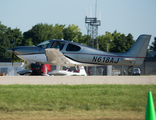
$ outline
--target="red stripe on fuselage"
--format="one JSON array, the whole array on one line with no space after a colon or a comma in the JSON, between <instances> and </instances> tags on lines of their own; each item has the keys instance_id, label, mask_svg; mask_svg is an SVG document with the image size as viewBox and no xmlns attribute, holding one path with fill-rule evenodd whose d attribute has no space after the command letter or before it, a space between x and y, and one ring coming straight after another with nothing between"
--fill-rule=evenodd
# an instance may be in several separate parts
<instances>
[{"instance_id":1,"label":"red stripe on fuselage","mask_svg":"<svg viewBox=\"0 0 156 120\"><path fill-rule=\"evenodd\" d=\"M144 57L135 57L123 56L114 56L106 55L94 54L81 53L62 53L65 54L77 54L88 55L101 56L112 57L125 58L137 58L144 59Z\"/></svg>"}]
</instances>

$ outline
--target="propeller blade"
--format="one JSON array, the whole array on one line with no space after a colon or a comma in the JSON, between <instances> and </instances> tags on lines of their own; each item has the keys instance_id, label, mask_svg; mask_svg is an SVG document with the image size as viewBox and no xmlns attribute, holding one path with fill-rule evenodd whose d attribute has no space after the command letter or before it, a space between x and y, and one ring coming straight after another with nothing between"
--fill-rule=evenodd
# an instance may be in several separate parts
<instances>
[{"instance_id":1,"label":"propeller blade","mask_svg":"<svg viewBox=\"0 0 156 120\"><path fill-rule=\"evenodd\" d=\"M12 53L12 65L13 67L14 59L14 53Z\"/></svg>"},{"instance_id":2,"label":"propeller blade","mask_svg":"<svg viewBox=\"0 0 156 120\"><path fill-rule=\"evenodd\" d=\"M14 38L13 48L12 51L13 51L12 56L12 65L13 67L14 60L14 56L15 52L14 54L14 49L16 41L16 38Z\"/></svg>"}]
</instances>

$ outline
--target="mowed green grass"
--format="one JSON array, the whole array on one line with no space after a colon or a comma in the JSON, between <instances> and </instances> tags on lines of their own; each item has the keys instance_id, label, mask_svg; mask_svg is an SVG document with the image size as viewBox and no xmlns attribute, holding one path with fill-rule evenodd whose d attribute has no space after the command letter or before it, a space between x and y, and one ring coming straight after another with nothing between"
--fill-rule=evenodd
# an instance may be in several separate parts
<instances>
[{"instance_id":1,"label":"mowed green grass","mask_svg":"<svg viewBox=\"0 0 156 120\"><path fill-rule=\"evenodd\" d=\"M145 112L146 107L147 97L148 91L152 91L152 93L155 105L156 105L156 85L0 85L0 111L10 112L19 111L82 111L92 111L99 110L128 111Z\"/></svg>"},{"instance_id":2,"label":"mowed green grass","mask_svg":"<svg viewBox=\"0 0 156 120\"><path fill-rule=\"evenodd\" d=\"M0 119L11 120L49 120L53 119L58 120L88 120L132 120L144 120L145 116L147 97L148 91L152 91L154 102L156 106L156 85L0 85Z\"/></svg>"}]
</instances>

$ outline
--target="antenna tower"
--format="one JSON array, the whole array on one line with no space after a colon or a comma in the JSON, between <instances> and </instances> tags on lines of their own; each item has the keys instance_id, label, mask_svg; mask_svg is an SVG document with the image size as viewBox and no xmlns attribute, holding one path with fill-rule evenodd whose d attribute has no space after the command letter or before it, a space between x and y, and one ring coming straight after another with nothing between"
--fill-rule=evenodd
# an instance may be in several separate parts
<instances>
[{"instance_id":1,"label":"antenna tower","mask_svg":"<svg viewBox=\"0 0 156 120\"><path fill-rule=\"evenodd\" d=\"M101 25L101 21L99 20L97 20L97 10L96 12L97 6L97 0L96 0L95 9L95 17L89 17L85 16L85 22L87 30L87 37L88 35L87 41L87 45L93 47L93 48L97 48L98 50L98 26L100 26Z\"/></svg>"}]
</instances>

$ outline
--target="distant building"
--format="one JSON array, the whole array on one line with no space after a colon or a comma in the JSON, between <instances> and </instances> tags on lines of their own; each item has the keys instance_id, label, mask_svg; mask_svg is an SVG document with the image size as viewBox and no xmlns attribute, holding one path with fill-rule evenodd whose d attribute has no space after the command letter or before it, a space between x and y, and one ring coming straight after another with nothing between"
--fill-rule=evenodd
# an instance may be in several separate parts
<instances>
[{"instance_id":1,"label":"distant building","mask_svg":"<svg viewBox=\"0 0 156 120\"><path fill-rule=\"evenodd\" d=\"M156 51L151 51L148 53L148 57L155 57L156 55Z\"/></svg>"},{"instance_id":2,"label":"distant building","mask_svg":"<svg viewBox=\"0 0 156 120\"><path fill-rule=\"evenodd\" d=\"M6 77L7 76L19 76L19 74L17 74L16 70L24 64L25 63L19 62L15 62L12 67L12 64L11 59L0 59L0 74L4 73Z\"/></svg>"}]
</instances>

